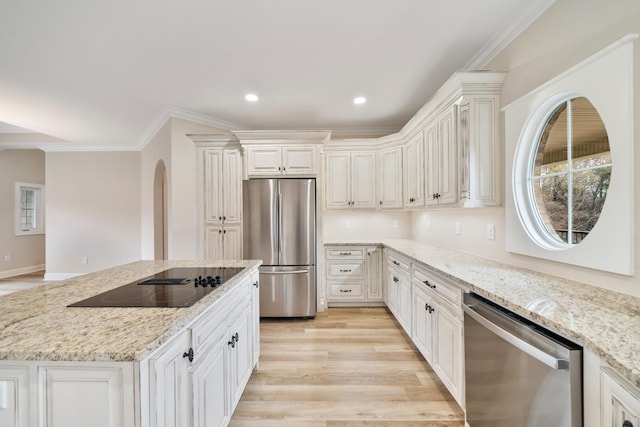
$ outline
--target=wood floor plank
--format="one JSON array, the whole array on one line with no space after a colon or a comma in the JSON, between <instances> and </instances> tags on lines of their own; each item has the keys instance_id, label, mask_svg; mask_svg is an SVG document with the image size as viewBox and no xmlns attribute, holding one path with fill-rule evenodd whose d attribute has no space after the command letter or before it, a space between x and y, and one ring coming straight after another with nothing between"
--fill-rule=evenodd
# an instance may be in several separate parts
<instances>
[{"instance_id":1,"label":"wood floor plank","mask_svg":"<svg viewBox=\"0 0 640 427\"><path fill-rule=\"evenodd\" d=\"M383 308L333 308L318 314L315 320L268 320L261 322L261 355L259 371L254 372L231 421L231 427L338 427L463 427L464 416L460 408L392 316Z\"/></svg>"}]
</instances>

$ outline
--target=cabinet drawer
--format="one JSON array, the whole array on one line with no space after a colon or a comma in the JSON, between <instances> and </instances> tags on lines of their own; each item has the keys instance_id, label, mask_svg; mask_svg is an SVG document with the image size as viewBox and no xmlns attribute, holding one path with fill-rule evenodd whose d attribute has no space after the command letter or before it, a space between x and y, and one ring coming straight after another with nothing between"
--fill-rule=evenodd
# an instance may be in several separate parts
<instances>
[{"instance_id":1,"label":"cabinet drawer","mask_svg":"<svg viewBox=\"0 0 640 427\"><path fill-rule=\"evenodd\" d=\"M360 279L364 279L364 265L362 261L361 262L345 263L328 263L328 278L344 279L355 280Z\"/></svg>"},{"instance_id":2,"label":"cabinet drawer","mask_svg":"<svg viewBox=\"0 0 640 427\"><path fill-rule=\"evenodd\" d=\"M388 253L387 261L390 267L397 271L398 273L406 275L408 278L410 275L410 261L404 258L392 253Z\"/></svg>"},{"instance_id":3,"label":"cabinet drawer","mask_svg":"<svg viewBox=\"0 0 640 427\"><path fill-rule=\"evenodd\" d=\"M356 260L354 259L364 260L365 248L357 248L343 247L341 248L330 248L326 250L327 255L327 259L343 259Z\"/></svg>"},{"instance_id":4,"label":"cabinet drawer","mask_svg":"<svg viewBox=\"0 0 640 427\"><path fill-rule=\"evenodd\" d=\"M347 284L343 283L336 283L328 282L329 298L334 300L339 299L362 299L364 294L363 293L363 287L362 283L351 283Z\"/></svg>"},{"instance_id":5,"label":"cabinet drawer","mask_svg":"<svg viewBox=\"0 0 640 427\"><path fill-rule=\"evenodd\" d=\"M461 290L453 285L448 284L444 279L434 273L419 265L414 264L413 275L414 282L419 282L424 285L447 302L452 304L456 309L461 308L462 292Z\"/></svg>"}]
</instances>

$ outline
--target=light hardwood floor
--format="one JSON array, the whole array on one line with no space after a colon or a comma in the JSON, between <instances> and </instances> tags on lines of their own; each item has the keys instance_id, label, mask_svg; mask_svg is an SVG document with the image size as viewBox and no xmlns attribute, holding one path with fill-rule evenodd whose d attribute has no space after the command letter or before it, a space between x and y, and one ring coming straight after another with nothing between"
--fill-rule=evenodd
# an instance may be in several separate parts
<instances>
[{"instance_id":1,"label":"light hardwood floor","mask_svg":"<svg viewBox=\"0 0 640 427\"><path fill-rule=\"evenodd\" d=\"M252 376L231 421L231 427L362 427L366 426L413 427L464 427L463 412L392 316L383 308L332 308L324 313L319 313L315 320L263 320L261 324L261 354L259 368Z\"/></svg>"},{"instance_id":2,"label":"light hardwood floor","mask_svg":"<svg viewBox=\"0 0 640 427\"><path fill-rule=\"evenodd\" d=\"M0 296L27 289L43 285L45 283L44 278L44 271L40 271L23 275L0 279Z\"/></svg>"}]
</instances>

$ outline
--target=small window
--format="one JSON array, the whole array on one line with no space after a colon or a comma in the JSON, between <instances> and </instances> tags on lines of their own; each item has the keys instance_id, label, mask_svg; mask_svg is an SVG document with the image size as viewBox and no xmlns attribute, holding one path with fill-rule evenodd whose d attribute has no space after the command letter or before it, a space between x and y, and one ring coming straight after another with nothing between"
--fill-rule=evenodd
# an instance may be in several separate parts
<instances>
[{"instance_id":1,"label":"small window","mask_svg":"<svg viewBox=\"0 0 640 427\"><path fill-rule=\"evenodd\" d=\"M44 186L40 184L20 183L15 183L15 235L19 235L44 234Z\"/></svg>"},{"instance_id":2,"label":"small window","mask_svg":"<svg viewBox=\"0 0 640 427\"><path fill-rule=\"evenodd\" d=\"M529 175L530 196L533 200L540 229L547 234L540 236L549 243L558 247L570 247L581 242L595 226L603 209L611 176L612 166L608 135L600 116L590 101L582 96L563 101L550 115L540 133Z\"/></svg>"}]
</instances>

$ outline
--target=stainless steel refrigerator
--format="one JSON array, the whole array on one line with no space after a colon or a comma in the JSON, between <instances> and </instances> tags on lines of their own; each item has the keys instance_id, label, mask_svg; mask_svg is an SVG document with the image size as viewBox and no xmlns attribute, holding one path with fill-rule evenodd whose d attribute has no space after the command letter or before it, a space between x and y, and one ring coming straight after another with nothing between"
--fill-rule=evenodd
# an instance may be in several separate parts
<instances>
[{"instance_id":1,"label":"stainless steel refrigerator","mask_svg":"<svg viewBox=\"0 0 640 427\"><path fill-rule=\"evenodd\" d=\"M253 179L243 182L243 259L261 259L263 263L259 270L260 274L260 317L316 317L316 194L315 179L281 178L283 179Z\"/></svg>"}]
</instances>

